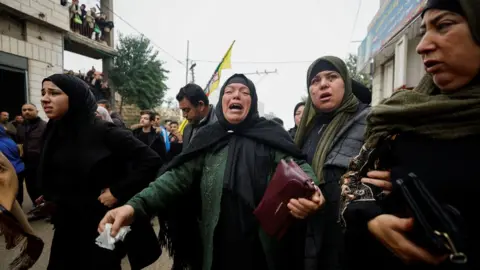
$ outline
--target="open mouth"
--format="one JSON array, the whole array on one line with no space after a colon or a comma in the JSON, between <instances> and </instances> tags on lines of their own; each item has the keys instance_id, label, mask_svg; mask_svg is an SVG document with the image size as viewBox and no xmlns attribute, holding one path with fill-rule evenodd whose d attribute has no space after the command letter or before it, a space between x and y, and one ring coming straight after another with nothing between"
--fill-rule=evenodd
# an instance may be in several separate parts
<instances>
[{"instance_id":1,"label":"open mouth","mask_svg":"<svg viewBox=\"0 0 480 270\"><path fill-rule=\"evenodd\" d=\"M329 101L332 95L331 93L325 92L327 93L322 93L320 96L320 100L323 101Z\"/></svg>"},{"instance_id":2,"label":"open mouth","mask_svg":"<svg viewBox=\"0 0 480 270\"><path fill-rule=\"evenodd\" d=\"M233 111L241 111L243 110L243 106L241 104L237 103L232 103L231 105L230 103L229 109Z\"/></svg>"},{"instance_id":3,"label":"open mouth","mask_svg":"<svg viewBox=\"0 0 480 270\"><path fill-rule=\"evenodd\" d=\"M434 60L427 60L423 62L425 63L424 64L425 68L428 73L432 73L433 72L440 66L441 62Z\"/></svg>"}]
</instances>

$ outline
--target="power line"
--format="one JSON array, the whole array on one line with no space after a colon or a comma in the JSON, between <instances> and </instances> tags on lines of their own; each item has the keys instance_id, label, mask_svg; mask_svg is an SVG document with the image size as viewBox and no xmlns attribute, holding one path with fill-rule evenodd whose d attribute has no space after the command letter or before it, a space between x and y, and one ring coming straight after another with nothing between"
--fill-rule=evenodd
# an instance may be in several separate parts
<instances>
[{"instance_id":1,"label":"power line","mask_svg":"<svg viewBox=\"0 0 480 270\"><path fill-rule=\"evenodd\" d=\"M361 10L362 2L364 1L360 0L359 0L359 4L358 4L356 13L355 17L354 22L351 33L349 40L349 46L352 42L353 36L356 29L356 25L358 20L360 11Z\"/></svg>"},{"instance_id":2,"label":"power line","mask_svg":"<svg viewBox=\"0 0 480 270\"><path fill-rule=\"evenodd\" d=\"M247 72L241 74L248 75L262 75L277 74L278 72L278 70L276 69L272 71L265 70L263 71L258 71L258 70L255 72Z\"/></svg>"},{"instance_id":3,"label":"power line","mask_svg":"<svg viewBox=\"0 0 480 270\"><path fill-rule=\"evenodd\" d=\"M153 40L149 38L144 34L132 25L126 20L122 17L116 13L109 7L106 4L104 7L114 14L117 17L126 24L141 35L147 37L150 41L150 43L162 51L169 56L178 63L182 65L182 66L186 66L185 64L170 53L164 49L160 46L153 42ZM97 3L97 7L101 10L102 9Z\"/></svg>"}]
</instances>

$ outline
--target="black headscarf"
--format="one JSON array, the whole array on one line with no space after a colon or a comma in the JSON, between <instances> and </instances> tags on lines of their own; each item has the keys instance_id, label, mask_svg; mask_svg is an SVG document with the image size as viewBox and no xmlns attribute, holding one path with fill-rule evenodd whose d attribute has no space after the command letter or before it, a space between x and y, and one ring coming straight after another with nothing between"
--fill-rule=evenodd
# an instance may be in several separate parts
<instances>
[{"instance_id":1,"label":"black headscarf","mask_svg":"<svg viewBox=\"0 0 480 270\"><path fill-rule=\"evenodd\" d=\"M356 82L358 81L352 79L352 91L353 93L357 98L360 102L368 105L371 103L372 99L372 94L369 88L368 88L359 82Z\"/></svg>"},{"instance_id":2,"label":"black headscarf","mask_svg":"<svg viewBox=\"0 0 480 270\"><path fill-rule=\"evenodd\" d=\"M66 74L55 74L44 79L42 83L46 81L50 81L60 88L69 98L69 107L66 115L59 120L53 120L56 122L63 122L78 121L82 122L85 120L89 121L94 119L97 107L96 101L87 83L74 76Z\"/></svg>"},{"instance_id":3,"label":"black headscarf","mask_svg":"<svg viewBox=\"0 0 480 270\"><path fill-rule=\"evenodd\" d=\"M303 158L301 151L295 145L284 129L278 125L259 116L257 107L258 99L255 86L249 79L242 74L235 74L226 81L221 90L219 99L215 111L218 121L199 130L197 134L192 140L187 149L174 159L165 169L165 171L178 166L192 159L205 150L219 149L219 144L224 146L234 137L243 137L269 146L274 149L281 151L296 158ZM232 124L227 121L223 115L222 100L226 86L233 83L242 83L250 89L250 93L252 100L250 109L245 120L238 124Z\"/></svg>"},{"instance_id":4,"label":"black headscarf","mask_svg":"<svg viewBox=\"0 0 480 270\"><path fill-rule=\"evenodd\" d=\"M445 10L453 12L463 16L465 16L465 14L460 3L458 1L454 0L429 0L426 5L422 13L422 17L423 17L426 11L430 9L434 9Z\"/></svg>"},{"instance_id":5,"label":"black headscarf","mask_svg":"<svg viewBox=\"0 0 480 270\"><path fill-rule=\"evenodd\" d=\"M226 81L221 90L220 97L215 110L219 122L211 124L200 129L187 148L168 165L162 172L172 169L206 152L215 152L228 145L227 165L224 175L224 191L235 195L236 201L222 200L222 209L225 203L229 204L228 208L232 209L233 215L240 209L253 213L255 207L261 199L267 184L267 179L273 168L267 167L272 164L271 150L277 150L295 158L303 159L303 154L297 147L290 136L281 126L258 115L257 105L258 101L255 85L242 74L235 74ZM170 251L174 256L174 265L184 265L193 252L183 246L188 245L192 247L193 236L186 236L193 230L184 224L188 222L185 215L191 215L192 210L185 212L177 208L174 212L181 213L182 217L175 215L170 217L166 224L161 221L161 230L160 241L163 245L167 244ZM222 100L226 87L233 83L242 83L249 88L252 101L250 109L245 120L238 124L231 124L224 117L222 105ZM231 219L228 223L234 226L249 226L247 221L242 220L236 224ZM183 205L181 209L192 209L192 206ZM239 230L249 229L243 227ZM219 222L223 222L221 217ZM175 229L173 224L177 225Z\"/></svg>"},{"instance_id":6,"label":"black headscarf","mask_svg":"<svg viewBox=\"0 0 480 270\"><path fill-rule=\"evenodd\" d=\"M294 108L294 109L293 113L295 118L296 114L296 113L298 109L302 106L305 106L306 103L302 101L302 102L297 103ZM295 123L295 127L297 126Z\"/></svg>"},{"instance_id":7,"label":"black headscarf","mask_svg":"<svg viewBox=\"0 0 480 270\"><path fill-rule=\"evenodd\" d=\"M302 159L303 155L300 149L294 144L292 139L289 135L282 127L275 123L259 116L257 107L258 99L255 86L249 79L242 74L235 74L226 81L220 92L220 97L215 110L218 121L199 130L185 151L175 158L168 166L167 170L184 163L194 158L205 151L215 151L229 145L227 165L228 164L225 174L225 184L236 190L236 185L242 185L254 182L260 180L253 176L263 175L265 168L259 168L254 161L266 156L265 152L259 153L259 151L270 149L275 149L295 158ZM249 88L252 101L250 109L245 119L240 124L232 124L227 121L223 113L222 100L226 87L233 83L241 83ZM255 202L251 196L246 194L252 187L245 187L237 191L243 194L244 198L251 206L255 206ZM243 179L237 183L236 179ZM250 173L253 169L254 173Z\"/></svg>"},{"instance_id":8,"label":"black headscarf","mask_svg":"<svg viewBox=\"0 0 480 270\"><path fill-rule=\"evenodd\" d=\"M288 132L292 139L296 138L295 137L296 132L298 127L296 123L294 123L294 127L289 130ZM302 101L302 102L297 103L295 107L294 108L293 114L295 119L297 110L302 106L305 106L306 103Z\"/></svg>"},{"instance_id":9,"label":"black headscarf","mask_svg":"<svg viewBox=\"0 0 480 270\"><path fill-rule=\"evenodd\" d=\"M422 13L422 19L427 10L433 9L444 10L459 14L464 17L467 21L472 35L476 43L480 45L480 20L477 19L480 8L480 1L474 0L428 0L423 12Z\"/></svg>"},{"instance_id":10,"label":"black headscarf","mask_svg":"<svg viewBox=\"0 0 480 270\"><path fill-rule=\"evenodd\" d=\"M43 186L44 182L49 180L47 175L56 169L50 164L52 153L59 147L57 142L61 141L64 142L67 138L71 140L73 136L80 136L78 132L86 126L92 124L95 120L95 115L97 107L96 101L87 84L80 79L74 76L66 74L55 74L43 79L42 84L46 81L50 81L58 87L69 97L68 103L68 111L61 119L55 120L49 120L44 135L45 138L38 172L38 185Z\"/></svg>"}]
</instances>

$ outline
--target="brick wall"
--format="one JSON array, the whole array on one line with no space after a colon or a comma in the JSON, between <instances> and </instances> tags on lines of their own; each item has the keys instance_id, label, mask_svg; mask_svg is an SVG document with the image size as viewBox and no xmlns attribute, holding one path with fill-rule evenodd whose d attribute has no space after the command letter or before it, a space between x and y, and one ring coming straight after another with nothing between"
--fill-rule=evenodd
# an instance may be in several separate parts
<instances>
[{"instance_id":1,"label":"brick wall","mask_svg":"<svg viewBox=\"0 0 480 270\"><path fill-rule=\"evenodd\" d=\"M122 111L122 117L128 128L129 127L134 124L138 124L140 119L140 114L141 110L137 106L128 104L126 106L124 103ZM157 108L155 111L160 114L162 122L163 121L168 119L180 122L183 121L183 117L179 109L169 108ZM117 112L120 104L116 103Z\"/></svg>"},{"instance_id":2,"label":"brick wall","mask_svg":"<svg viewBox=\"0 0 480 270\"><path fill-rule=\"evenodd\" d=\"M0 0L0 3L33 17L44 21L49 24L53 25L64 30L69 30L69 16L68 7L60 6L60 0ZM41 12L45 17L39 17Z\"/></svg>"},{"instance_id":3,"label":"brick wall","mask_svg":"<svg viewBox=\"0 0 480 270\"><path fill-rule=\"evenodd\" d=\"M29 101L40 107L40 100L41 96L40 91L41 83L44 78L55 73L61 73L63 70L63 38L62 34L46 27L35 24L36 23L26 22L26 36L25 40L18 39L0 34L0 50L9 53L23 57L28 58L28 85ZM40 110L40 117L45 118L44 112Z\"/></svg>"},{"instance_id":4,"label":"brick wall","mask_svg":"<svg viewBox=\"0 0 480 270\"><path fill-rule=\"evenodd\" d=\"M138 124L140 119L140 111L141 111L137 106L133 105L125 105L124 103L122 111L122 115L123 119L127 126L128 127L129 127L134 124Z\"/></svg>"}]
</instances>

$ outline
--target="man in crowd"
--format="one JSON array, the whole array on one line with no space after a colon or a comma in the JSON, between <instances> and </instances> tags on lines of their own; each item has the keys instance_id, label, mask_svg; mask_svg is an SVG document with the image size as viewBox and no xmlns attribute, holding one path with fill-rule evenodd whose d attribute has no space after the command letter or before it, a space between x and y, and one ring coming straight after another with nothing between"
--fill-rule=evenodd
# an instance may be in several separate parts
<instances>
[{"instance_id":1,"label":"man in crowd","mask_svg":"<svg viewBox=\"0 0 480 270\"><path fill-rule=\"evenodd\" d=\"M9 113L5 111L1 111L0 114L0 124L5 130L7 134L8 135L14 140L16 141L16 135L17 131L14 125L10 122L9 121Z\"/></svg>"},{"instance_id":2,"label":"man in crowd","mask_svg":"<svg viewBox=\"0 0 480 270\"><path fill-rule=\"evenodd\" d=\"M36 200L42 195L38 187L37 176L37 172L39 165L41 150L43 146L43 135L45 131L47 123L38 116L38 111L35 105L29 103L22 106L22 115L25 121L22 125L18 126L17 135L19 144L23 145L23 158L25 165L25 179L27 191L34 205ZM43 218L43 216L36 216L35 212L32 212L32 215L28 217L31 220Z\"/></svg>"},{"instance_id":3,"label":"man in crowd","mask_svg":"<svg viewBox=\"0 0 480 270\"><path fill-rule=\"evenodd\" d=\"M170 133L169 137L171 142L181 142L183 141L182 136L179 132L178 130L179 126L179 123L176 121L171 121L170 124Z\"/></svg>"},{"instance_id":4,"label":"man in crowd","mask_svg":"<svg viewBox=\"0 0 480 270\"><path fill-rule=\"evenodd\" d=\"M171 130L171 126L170 126L172 122L173 121L168 119L164 121L164 126L168 133L169 132L170 134ZM160 125L160 120L159 123Z\"/></svg>"},{"instance_id":5,"label":"man in crowd","mask_svg":"<svg viewBox=\"0 0 480 270\"><path fill-rule=\"evenodd\" d=\"M24 123L24 119L22 115L17 115L13 121L11 121L12 125L16 128Z\"/></svg>"},{"instance_id":6,"label":"man in crowd","mask_svg":"<svg viewBox=\"0 0 480 270\"><path fill-rule=\"evenodd\" d=\"M164 140L162 136L156 132L154 127L155 117L155 113L148 111L142 111L140 121L141 128L136 128L138 129L133 130L133 134L141 141L147 145L159 155L162 159L162 161L167 161L167 152Z\"/></svg>"},{"instance_id":7,"label":"man in crowd","mask_svg":"<svg viewBox=\"0 0 480 270\"><path fill-rule=\"evenodd\" d=\"M187 149L186 148L199 129L209 124L217 121L214 106L209 104L209 99L200 86L192 83L190 83L180 89L179 93L177 94L176 98L179 103L179 108L182 110L183 116L189 121L183 132L183 149Z\"/></svg>"}]
</instances>

